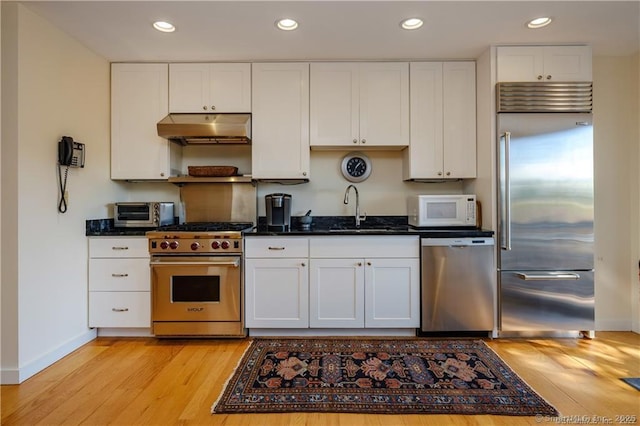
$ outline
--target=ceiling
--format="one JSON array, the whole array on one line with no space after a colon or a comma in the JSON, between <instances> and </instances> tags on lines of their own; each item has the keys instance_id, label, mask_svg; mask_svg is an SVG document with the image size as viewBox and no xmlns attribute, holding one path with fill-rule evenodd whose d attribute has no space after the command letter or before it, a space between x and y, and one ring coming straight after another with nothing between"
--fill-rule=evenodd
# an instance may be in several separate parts
<instances>
[{"instance_id":1,"label":"ceiling","mask_svg":"<svg viewBox=\"0 0 640 426\"><path fill-rule=\"evenodd\" d=\"M110 61L253 61L276 60L362 60L470 59L477 58L492 44L536 44L587 43L593 46L594 55L629 55L638 51L640 42L640 1L446 1L215 1L48 1L23 1L29 8ZM526 29L525 21L541 15L550 15L554 20L550 26L537 30ZM411 32L400 29L399 23L404 17L422 17L426 24L420 29ZM281 17L290 17L299 21L299 29L285 32L276 29L274 22ZM172 33L161 33L151 28L155 20L171 21L178 29Z\"/></svg>"}]
</instances>

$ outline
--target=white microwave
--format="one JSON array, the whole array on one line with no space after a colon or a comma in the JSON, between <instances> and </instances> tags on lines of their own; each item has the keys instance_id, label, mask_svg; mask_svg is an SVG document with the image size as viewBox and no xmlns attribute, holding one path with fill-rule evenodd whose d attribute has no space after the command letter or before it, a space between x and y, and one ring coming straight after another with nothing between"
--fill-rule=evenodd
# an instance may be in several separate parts
<instances>
[{"instance_id":1,"label":"white microwave","mask_svg":"<svg viewBox=\"0 0 640 426\"><path fill-rule=\"evenodd\" d=\"M419 195L409 196L407 204L408 220L408 224L414 227L422 228L439 227L477 227L476 196L467 194L455 194L453 195Z\"/></svg>"}]
</instances>

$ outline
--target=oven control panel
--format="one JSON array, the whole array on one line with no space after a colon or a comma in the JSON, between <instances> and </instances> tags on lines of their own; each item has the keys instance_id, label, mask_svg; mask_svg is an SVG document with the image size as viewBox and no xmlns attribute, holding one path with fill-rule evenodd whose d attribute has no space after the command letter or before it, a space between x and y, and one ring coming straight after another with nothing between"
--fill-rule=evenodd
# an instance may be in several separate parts
<instances>
[{"instance_id":1,"label":"oven control panel","mask_svg":"<svg viewBox=\"0 0 640 426\"><path fill-rule=\"evenodd\" d=\"M149 253L204 253L242 253L242 239L214 238L181 238L168 236L165 238L149 239Z\"/></svg>"}]
</instances>

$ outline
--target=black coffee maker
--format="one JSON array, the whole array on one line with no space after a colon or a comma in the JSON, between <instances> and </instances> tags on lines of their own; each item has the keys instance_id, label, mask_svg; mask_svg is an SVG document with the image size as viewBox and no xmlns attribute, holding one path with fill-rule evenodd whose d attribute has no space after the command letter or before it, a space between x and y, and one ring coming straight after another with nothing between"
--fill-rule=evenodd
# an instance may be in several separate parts
<instances>
[{"instance_id":1,"label":"black coffee maker","mask_svg":"<svg viewBox=\"0 0 640 426\"><path fill-rule=\"evenodd\" d=\"M291 195L282 193L274 193L265 195L265 201L267 224L267 230L272 231L286 232L290 231L291 217Z\"/></svg>"}]
</instances>

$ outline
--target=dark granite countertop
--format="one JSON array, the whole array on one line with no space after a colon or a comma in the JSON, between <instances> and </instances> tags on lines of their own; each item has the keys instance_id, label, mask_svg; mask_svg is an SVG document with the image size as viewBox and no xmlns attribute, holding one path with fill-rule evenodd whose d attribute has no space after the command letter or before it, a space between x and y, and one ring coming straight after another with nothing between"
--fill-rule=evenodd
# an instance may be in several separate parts
<instances>
[{"instance_id":1,"label":"dark granite countertop","mask_svg":"<svg viewBox=\"0 0 640 426\"><path fill-rule=\"evenodd\" d=\"M300 221L300 217L291 217L291 230L280 230L268 229L265 217L259 217L258 226L244 235L253 236L291 236L348 235L417 235L422 237L435 238L486 237L493 237L493 231L474 228L446 228L417 229L408 225L406 216L371 216L362 221L359 229L355 229L355 220L353 216L314 216L310 227L305 229Z\"/></svg>"},{"instance_id":2,"label":"dark granite countertop","mask_svg":"<svg viewBox=\"0 0 640 426\"><path fill-rule=\"evenodd\" d=\"M114 227L114 219L110 219L100 219L86 220L85 235L88 236L145 236L146 232L153 229L145 228L136 228Z\"/></svg>"},{"instance_id":3,"label":"dark granite countertop","mask_svg":"<svg viewBox=\"0 0 640 426\"><path fill-rule=\"evenodd\" d=\"M355 221L353 216L313 216L311 225L309 229L303 229L299 216L291 218L291 230L277 230L267 229L266 217L260 217L257 226L251 231L244 233L250 236L308 236L331 235L335 236L344 235L416 235L427 238L493 237L493 231L474 228L450 228L416 229L408 225L406 216L369 216L362 222L359 230L355 230ZM152 230L148 228L129 228L115 227L113 219L86 220L86 236L145 236L146 232Z\"/></svg>"}]
</instances>

